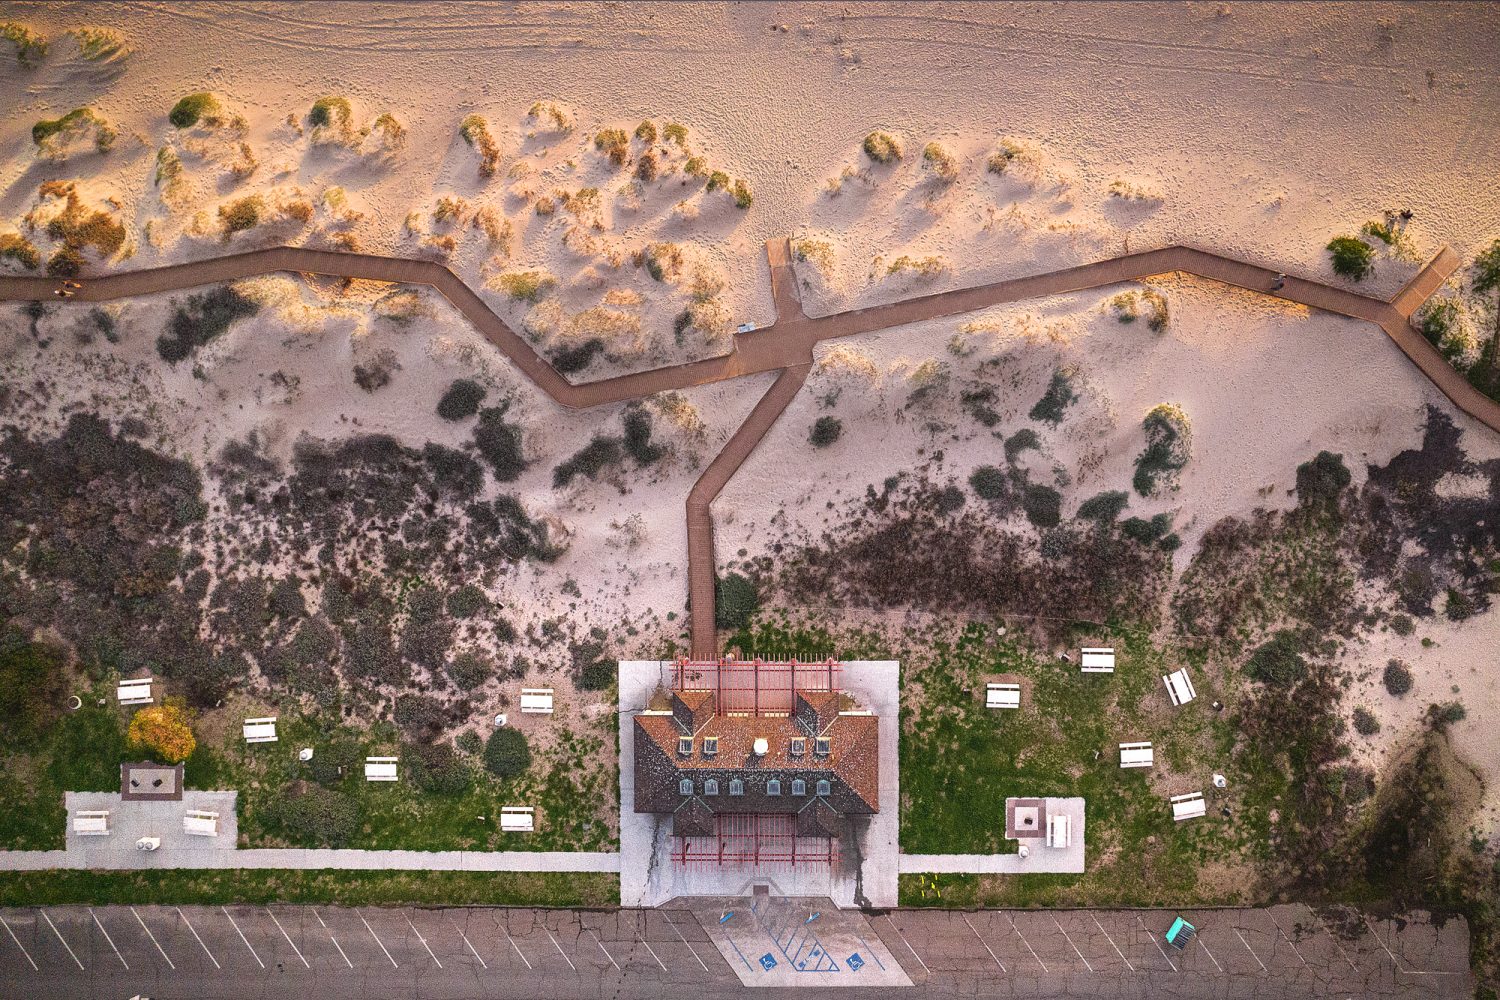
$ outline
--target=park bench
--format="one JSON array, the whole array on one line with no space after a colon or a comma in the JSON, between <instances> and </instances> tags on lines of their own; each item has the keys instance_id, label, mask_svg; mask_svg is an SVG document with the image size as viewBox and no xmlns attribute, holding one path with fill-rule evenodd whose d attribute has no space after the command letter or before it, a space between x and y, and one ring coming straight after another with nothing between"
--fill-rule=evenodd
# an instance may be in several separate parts
<instances>
[{"instance_id":1,"label":"park bench","mask_svg":"<svg viewBox=\"0 0 1500 1000\"><path fill-rule=\"evenodd\" d=\"M184 814L183 827L184 833L196 836L218 837L219 833L219 813L199 810L189 810Z\"/></svg>"},{"instance_id":2,"label":"park bench","mask_svg":"<svg viewBox=\"0 0 1500 1000\"><path fill-rule=\"evenodd\" d=\"M523 689L521 693L521 712L525 714L552 714L554 710L554 702L553 689L549 688L541 689Z\"/></svg>"},{"instance_id":3,"label":"park bench","mask_svg":"<svg viewBox=\"0 0 1500 1000\"><path fill-rule=\"evenodd\" d=\"M104 836L110 834L109 811L105 810L96 810L92 811L80 811L74 814L72 827L75 834L82 836Z\"/></svg>"}]
</instances>

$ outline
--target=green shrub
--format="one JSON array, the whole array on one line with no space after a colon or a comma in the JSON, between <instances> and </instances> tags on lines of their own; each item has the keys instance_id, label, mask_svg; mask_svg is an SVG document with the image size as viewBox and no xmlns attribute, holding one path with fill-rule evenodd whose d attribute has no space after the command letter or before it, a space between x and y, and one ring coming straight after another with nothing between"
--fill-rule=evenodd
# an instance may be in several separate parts
<instances>
[{"instance_id":1,"label":"green shrub","mask_svg":"<svg viewBox=\"0 0 1500 1000\"><path fill-rule=\"evenodd\" d=\"M84 60L92 62L102 62L118 55L122 58L129 55L130 51L121 35L111 29L103 28L82 27L68 31L78 42L80 55Z\"/></svg>"},{"instance_id":2,"label":"green shrub","mask_svg":"<svg viewBox=\"0 0 1500 1000\"><path fill-rule=\"evenodd\" d=\"M650 244L643 252L641 261L652 278L657 281L662 282L674 279L681 273L685 260L681 247L674 243L662 243Z\"/></svg>"},{"instance_id":3,"label":"green shrub","mask_svg":"<svg viewBox=\"0 0 1500 1000\"><path fill-rule=\"evenodd\" d=\"M746 627L759 609L760 594L754 581L736 572L731 572L717 579L716 586L715 617L718 628L735 630Z\"/></svg>"},{"instance_id":4,"label":"green shrub","mask_svg":"<svg viewBox=\"0 0 1500 1000\"><path fill-rule=\"evenodd\" d=\"M1009 494L1009 476L1005 471L994 466L985 465L977 468L971 474L968 481L975 494L984 500L998 500Z\"/></svg>"},{"instance_id":5,"label":"green shrub","mask_svg":"<svg viewBox=\"0 0 1500 1000\"><path fill-rule=\"evenodd\" d=\"M1144 314L1149 329L1158 333L1164 332L1169 323L1169 308L1165 296L1155 289L1145 289L1122 292L1109 299L1109 304L1119 322L1123 324L1132 324Z\"/></svg>"},{"instance_id":6,"label":"green shrub","mask_svg":"<svg viewBox=\"0 0 1500 1000\"><path fill-rule=\"evenodd\" d=\"M656 143L658 136L657 126L651 120L644 120L637 127L634 133L635 137L647 144Z\"/></svg>"},{"instance_id":7,"label":"green shrub","mask_svg":"<svg viewBox=\"0 0 1500 1000\"><path fill-rule=\"evenodd\" d=\"M881 164L890 164L902 158L902 149L898 140L890 134L880 131L873 131L863 141L863 150L866 156L874 162Z\"/></svg>"},{"instance_id":8,"label":"green shrub","mask_svg":"<svg viewBox=\"0 0 1500 1000\"><path fill-rule=\"evenodd\" d=\"M1308 665L1302 654L1303 640L1300 634L1291 630L1279 630L1267 641L1255 649L1245 667L1245 674L1252 679L1272 686L1290 687L1307 675Z\"/></svg>"},{"instance_id":9,"label":"green shrub","mask_svg":"<svg viewBox=\"0 0 1500 1000\"><path fill-rule=\"evenodd\" d=\"M260 224L265 217L266 209L264 198L257 194L243 197L219 207L218 212L221 224L226 235L251 229Z\"/></svg>"},{"instance_id":10,"label":"green shrub","mask_svg":"<svg viewBox=\"0 0 1500 1000\"><path fill-rule=\"evenodd\" d=\"M1016 462L1021 453L1027 450L1040 449L1040 438L1032 428L1021 428L1004 441L1004 450L1007 461L1012 464Z\"/></svg>"},{"instance_id":11,"label":"green shrub","mask_svg":"<svg viewBox=\"0 0 1500 1000\"><path fill-rule=\"evenodd\" d=\"M1332 267L1337 275L1358 282L1374 271L1374 251L1370 246L1358 238L1350 236L1340 236L1331 240L1326 247L1331 256Z\"/></svg>"},{"instance_id":12,"label":"green shrub","mask_svg":"<svg viewBox=\"0 0 1500 1000\"><path fill-rule=\"evenodd\" d=\"M25 746L39 739L52 725L58 716L65 693L66 654L53 646L30 642L24 632L14 627L6 627L0 634L0 741L11 746Z\"/></svg>"},{"instance_id":13,"label":"green shrub","mask_svg":"<svg viewBox=\"0 0 1500 1000\"><path fill-rule=\"evenodd\" d=\"M1123 536L1144 545L1148 545L1162 541L1171 529L1172 515L1168 513L1162 513L1147 519L1132 516L1120 524L1120 531Z\"/></svg>"},{"instance_id":14,"label":"green shrub","mask_svg":"<svg viewBox=\"0 0 1500 1000\"><path fill-rule=\"evenodd\" d=\"M1095 521L1102 525L1115 522L1128 505L1130 495L1123 491L1105 491L1083 502L1078 509L1077 516L1083 519Z\"/></svg>"},{"instance_id":15,"label":"green shrub","mask_svg":"<svg viewBox=\"0 0 1500 1000\"><path fill-rule=\"evenodd\" d=\"M86 263L84 256L77 250L71 247L63 247L56 250L48 260L46 268L46 272L50 277L73 278L80 276Z\"/></svg>"},{"instance_id":16,"label":"green shrub","mask_svg":"<svg viewBox=\"0 0 1500 1000\"><path fill-rule=\"evenodd\" d=\"M1466 708L1460 702L1455 701L1439 704L1430 705L1425 716L1434 729L1441 731L1452 725L1464 720L1467 716Z\"/></svg>"},{"instance_id":17,"label":"green shrub","mask_svg":"<svg viewBox=\"0 0 1500 1000\"><path fill-rule=\"evenodd\" d=\"M629 157L629 137L622 129L603 129L595 135L594 145L596 149L605 153L612 163L618 166L625 164Z\"/></svg>"},{"instance_id":18,"label":"green shrub","mask_svg":"<svg viewBox=\"0 0 1500 1000\"><path fill-rule=\"evenodd\" d=\"M490 601L484 590L477 586L470 584L459 587L447 596L447 609L454 618L463 619L471 618L490 608Z\"/></svg>"},{"instance_id":19,"label":"green shrub","mask_svg":"<svg viewBox=\"0 0 1500 1000\"><path fill-rule=\"evenodd\" d=\"M937 513L944 516L957 512L967 503L967 497L958 487L950 485L937 492L934 506Z\"/></svg>"},{"instance_id":20,"label":"green shrub","mask_svg":"<svg viewBox=\"0 0 1500 1000\"><path fill-rule=\"evenodd\" d=\"M184 304L177 305L169 324L168 331L157 339L158 354L171 364L185 359L195 350L226 332L231 324L239 319L255 315L259 309L259 304L229 285L221 285L205 293L189 297Z\"/></svg>"},{"instance_id":21,"label":"green shrub","mask_svg":"<svg viewBox=\"0 0 1500 1000\"><path fill-rule=\"evenodd\" d=\"M604 352L605 345L602 339L592 338L576 346L558 348L549 356L550 363L560 374L572 374L583 370L589 366L597 356Z\"/></svg>"},{"instance_id":22,"label":"green shrub","mask_svg":"<svg viewBox=\"0 0 1500 1000\"><path fill-rule=\"evenodd\" d=\"M450 679L462 690L471 691L479 687L494 675L494 668L488 660L475 653L465 652L454 658L445 668Z\"/></svg>"},{"instance_id":23,"label":"green shrub","mask_svg":"<svg viewBox=\"0 0 1500 1000\"><path fill-rule=\"evenodd\" d=\"M1402 613L1398 613L1391 616L1389 624L1392 631L1398 636L1405 637L1412 635L1415 629L1414 621L1410 615Z\"/></svg>"},{"instance_id":24,"label":"green shrub","mask_svg":"<svg viewBox=\"0 0 1500 1000\"><path fill-rule=\"evenodd\" d=\"M557 287L557 280L547 272L539 270L530 270L522 272L508 272L499 276L497 283L511 300L536 303Z\"/></svg>"},{"instance_id":25,"label":"green shrub","mask_svg":"<svg viewBox=\"0 0 1500 1000\"><path fill-rule=\"evenodd\" d=\"M359 830L361 825L360 806L349 796L314 785L297 794L287 791L269 798L262 807L264 823L298 846L337 848L345 846Z\"/></svg>"},{"instance_id":26,"label":"green shrub","mask_svg":"<svg viewBox=\"0 0 1500 1000\"><path fill-rule=\"evenodd\" d=\"M474 430L474 441L481 455L490 465L497 482L513 482L524 472L528 465L523 452L522 432L519 426L506 422L504 418L509 406L508 401L501 406L484 408L478 412L479 419Z\"/></svg>"},{"instance_id":27,"label":"green shrub","mask_svg":"<svg viewBox=\"0 0 1500 1000\"><path fill-rule=\"evenodd\" d=\"M467 729L460 733L455 739L455 744L458 750L470 756L476 756L482 753L484 748L484 740L477 730Z\"/></svg>"},{"instance_id":28,"label":"green shrub","mask_svg":"<svg viewBox=\"0 0 1500 1000\"><path fill-rule=\"evenodd\" d=\"M13 260L28 269L34 270L41 265L41 255L37 247L18 233L0 233L0 260Z\"/></svg>"},{"instance_id":29,"label":"green shrub","mask_svg":"<svg viewBox=\"0 0 1500 1000\"><path fill-rule=\"evenodd\" d=\"M1048 486L1037 484L1028 484L1023 494L1022 505L1028 519L1033 525L1044 528L1054 527L1060 522L1061 496L1058 491Z\"/></svg>"},{"instance_id":30,"label":"green shrub","mask_svg":"<svg viewBox=\"0 0 1500 1000\"><path fill-rule=\"evenodd\" d=\"M842 434L843 426L840 420L832 416L825 416L817 418L811 429L808 440L815 448L822 448L827 447L838 441Z\"/></svg>"},{"instance_id":31,"label":"green shrub","mask_svg":"<svg viewBox=\"0 0 1500 1000\"><path fill-rule=\"evenodd\" d=\"M1305 506L1321 505L1336 508L1341 494L1351 483L1351 474L1344 464L1342 455L1323 450L1313 459L1298 466L1296 473L1296 491L1299 503Z\"/></svg>"},{"instance_id":32,"label":"green shrub","mask_svg":"<svg viewBox=\"0 0 1500 1000\"><path fill-rule=\"evenodd\" d=\"M709 173L706 187L709 192L730 188L731 183L731 179L728 174L722 171L714 170Z\"/></svg>"},{"instance_id":33,"label":"green shrub","mask_svg":"<svg viewBox=\"0 0 1500 1000\"><path fill-rule=\"evenodd\" d=\"M1147 445L1137 458L1133 486L1142 497L1156 495L1160 479L1181 470L1186 464L1191 452L1191 428L1186 414L1177 403L1162 403L1153 408L1142 421Z\"/></svg>"},{"instance_id":34,"label":"green shrub","mask_svg":"<svg viewBox=\"0 0 1500 1000\"><path fill-rule=\"evenodd\" d=\"M617 674L617 662L601 655L593 658L582 666L579 673L579 687L585 690L606 690L615 682Z\"/></svg>"},{"instance_id":35,"label":"green shrub","mask_svg":"<svg viewBox=\"0 0 1500 1000\"><path fill-rule=\"evenodd\" d=\"M201 92L184 96L173 106L168 115L169 121L175 128L182 129L191 127L202 121L206 124L215 125L223 111L220 102L213 93Z\"/></svg>"},{"instance_id":36,"label":"green shrub","mask_svg":"<svg viewBox=\"0 0 1500 1000\"><path fill-rule=\"evenodd\" d=\"M42 147L61 134L84 131L90 127L94 128L95 146L99 153L109 151L118 136L117 130L101 115L89 106L72 110L55 120L40 120L33 125L31 133L35 146Z\"/></svg>"},{"instance_id":37,"label":"green shrub","mask_svg":"<svg viewBox=\"0 0 1500 1000\"><path fill-rule=\"evenodd\" d=\"M686 150L688 133L685 126L677 123L667 123L663 130L663 139L674 143L682 149Z\"/></svg>"},{"instance_id":38,"label":"green shrub","mask_svg":"<svg viewBox=\"0 0 1500 1000\"><path fill-rule=\"evenodd\" d=\"M342 130L348 129L352 121L352 109L348 100L341 96L325 96L316 100L311 107L308 117L309 124L316 129L325 129L332 128Z\"/></svg>"},{"instance_id":39,"label":"green shrub","mask_svg":"<svg viewBox=\"0 0 1500 1000\"><path fill-rule=\"evenodd\" d=\"M467 144L477 149L481 156L479 172L482 177L492 177L498 168L501 155L499 145L494 139L483 116L476 114L470 114L463 119L460 126L460 134Z\"/></svg>"},{"instance_id":40,"label":"green shrub","mask_svg":"<svg viewBox=\"0 0 1500 1000\"><path fill-rule=\"evenodd\" d=\"M595 437L577 453L555 467L553 478L554 489L565 487L580 474L594 481L606 468L619 462L622 455L621 439L599 435Z\"/></svg>"},{"instance_id":41,"label":"green shrub","mask_svg":"<svg viewBox=\"0 0 1500 1000\"><path fill-rule=\"evenodd\" d=\"M458 421L476 414L480 405L486 397L487 389L472 379L461 378L452 381L437 405L437 414L446 421Z\"/></svg>"},{"instance_id":42,"label":"green shrub","mask_svg":"<svg viewBox=\"0 0 1500 1000\"><path fill-rule=\"evenodd\" d=\"M753 196L747 184L741 179L736 179L731 190L737 208L744 210L749 208L753 203Z\"/></svg>"},{"instance_id":43,"label":"green shrub","mask_svg":"<svg viewBox=\"0 0 1500 1000\"><path fill-rule=\"evenodd\" d=\"M1364 707L1356 707L1352 714L1353 727L1360 735L1371 736L1379 732L1381 727L1377 718Z\"/></svg>"},{"instance_id":44,"label":"green shrub","mask_svg":"<svg viewBox=\"0 0 1500 1000\"><path fill-rule=\"evenodd\" d=\"M1046 392L1029 412L1029 419L1057 425L1063 417L1065 409L1079 398L1072 388L1072 381L1076 373L1071 368L1058 368L1054 372Z\"/></svg>"},{"instance_id":45,"label":"green shrub","mask_svg":"<svg viewBox=\"0 0 1500 1000\"><path fill-rule=\"evenodd\" d=\"M495 730L488 739L484 752L484 765L489 772L502 779L511 779L527 772L531 762L530 750L525 735L514 728L504 727Z\"/></svg>"},{"instance_id":46,"label":"green shrub","mask_svg":"<svg viewBox=\"0 0 1500 1000\"><path fill-rule=\"evenodd\" d=\"M468 766L448 743L403 744L400 756L409 776L419 790L443 796L459 796L470 788L472 777Z\"/></svg>"},{"instance_id":47,"label":"green shrub","mask_svg":"<svg viewBox=\"0 0 1500 1000\"><path fill-rule=\"evenodd\" d=\"M666 449L652 442L653 430L653 422L650 413L638 405L631 405L623 414L624 446L626 453L641 466L647 466L653 464L664 456Z\"/></svg>"}]
</instances>

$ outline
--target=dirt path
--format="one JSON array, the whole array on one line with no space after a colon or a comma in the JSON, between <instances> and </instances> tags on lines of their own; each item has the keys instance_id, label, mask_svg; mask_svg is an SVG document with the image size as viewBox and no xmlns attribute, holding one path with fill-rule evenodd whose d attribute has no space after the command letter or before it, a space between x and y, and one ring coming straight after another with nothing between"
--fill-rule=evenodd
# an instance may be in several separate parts
<instances>
[{"instance_id":1,"label":"dirt path","mask_svg":"<svg viewBox=\"0 0 1500 1000\"><path fill-rule=\"evenodd\" d=\"M715 568L711 515L712 502L794 398L810 371L816 343L973 311L1008 302L1118 284L1170 272L1181 272L1276 296L1313 308L1377 324L1457 408L1500 433L1500 405L1475 390L1411 324L1411 316L1459 266L1458 256L1445 246L1389 302L1311 280L1287 276L1281 289L1271 290L1279 274L1270 269L1187 246L1171 246L1064 269L814 318L805 316L798 297L789 241L779 240L766 244L778 321L768 328L736 335L731 354L580 384L568 382L451 270L435 262L293 247L278 247L86 279L72 297L77 301L99 301L185 289L277 271L286 271L430 286L446 298L525 375L562 406L585 408L767 371L780 371L780 376L692 488L687 501L691 654L696 659L715 659L719 653L714 620ZM0 276L0 301L48 301L56 298L57 278Z\"/></svg>"}]
</instances>

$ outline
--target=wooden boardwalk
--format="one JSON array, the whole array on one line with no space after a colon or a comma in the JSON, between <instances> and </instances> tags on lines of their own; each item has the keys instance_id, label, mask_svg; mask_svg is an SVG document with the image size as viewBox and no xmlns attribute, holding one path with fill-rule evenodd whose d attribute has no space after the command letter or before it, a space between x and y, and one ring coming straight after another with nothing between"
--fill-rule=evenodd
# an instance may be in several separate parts
<instances>
[{"instance_id":1,"label":"wooden boardwalk","mask_svg":"<svg viewBox=\"0 0 1500 1000\"><path fill-rule=\"evenodd\" d=\"M974 311L1005 303L1108 286L1171 272L1180 272L1275 296L1309 307L1377 324L1458 409L1500 433L1500 405L1475 390L1411 324L1411 316L1459 266L1458 256L1445 246L1389 301L1303 278L1287 276L1281 289L1271 292L1277 271L1188 246L1175 245L1078 266L813 318L800 305L789 240L776 240L766 244L777 320L771 327L736 336L730 354L576 385L566 380L449 268L432 261L293 247L274 247L155 268L119 272L85 279L72 301L100 301L186 289L273 272L295 272L429 286L445 297L528 378L561 405L581 409L763 372L779 371L777 380L696 482L687 499L691 656L711 660L719 655L714 616L715 565L710 504L789 405L808 375L817 343ZM53 278L0 276L0 301L53 301L60 282Z\"/></svg>"}]
</instances>

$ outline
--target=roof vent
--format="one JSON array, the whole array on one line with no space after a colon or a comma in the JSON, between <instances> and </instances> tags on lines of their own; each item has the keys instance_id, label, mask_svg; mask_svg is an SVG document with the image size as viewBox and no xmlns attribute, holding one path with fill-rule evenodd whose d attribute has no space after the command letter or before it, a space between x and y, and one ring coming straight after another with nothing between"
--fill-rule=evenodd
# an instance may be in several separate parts
<instances>
[{"instance_id":1,"label":"roof vent","mask_svg":"<svg viewBox=\"0 0 1500 1000\"><path fill-rule=\"evenodd\" d=\"M765 756L769 750L768 740L764 738L755 738L753 745L753 752L755 756L760 757Z\"/></svg>"}]
</instances>

